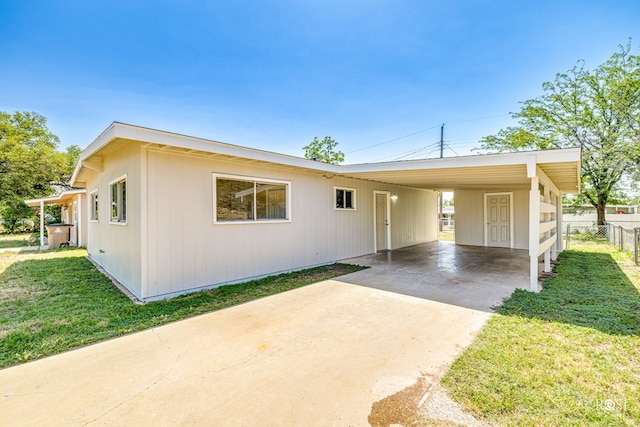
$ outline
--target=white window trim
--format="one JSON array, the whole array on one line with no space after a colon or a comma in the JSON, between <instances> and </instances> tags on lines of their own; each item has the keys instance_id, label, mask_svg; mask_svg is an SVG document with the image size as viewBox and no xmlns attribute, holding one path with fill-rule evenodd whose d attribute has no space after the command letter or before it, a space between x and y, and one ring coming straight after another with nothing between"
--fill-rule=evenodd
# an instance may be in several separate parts
<instances>
[{"instance_id":1,"label":"white window trim","mask_svg":"<svg viewBox=\"0 0 640 427\"><path fill-rule=\"evenodd\" d=\"M334 210L341 211L356 211L357 209L356 193L356 189L352 188L336 186L334 186L333 193L333 200ZM336 190L350 191L353 193L352 196L352 203L353 207L351 208L338 208L336 205Z\"/></svg>"},{"instance_id":2,"label":"white window trim","mask_svg":"<svg viewBox=\"0 0 640 427\"><path fill-rule=\"evenodd\" d=\"M111 186L122 181L128 182L127 175L128 174L124 174L113 180L108 183L109 192L109 207L108 211L109 217L109 224L115 225L126 226L128 222L128 212L127 215L127 219L124 221L113 221L111 214L111 202L112 204L111 196L112 198L111 191ZM128 208L128 204L125 200L125 203Z\"/></svg>"},{"instance_id":3,"label":"white window trim","mask_svg":"<svg viewBox=\"0 0 640 427\"><path fill-rule=\"evenodd\" d=\"M89 204L89 221L95 223L99 222L99 211L100 213L99 204L99 198L97 199L98 207L98 214L95 219L94 216L95 211L94 206L94 202L93 195L99 195L99 192L97 188L89 193L89 201L88 206Z\"/></svg>"},{"instance_id":4,"label":"white window trim","mask_svg":"<svg viewBox=\"0 0 640 427\"><path fill-rule=\"evenodd\" d=\"M288 223L292 222L291 202L291 181L281 180L241 175L213 173L213 225L254 224L277 223ZM217 221L217 179L219 178L237 180L258 182L263 183L269 183L286 185L286 207L287 219L257 219L249 220L227 221ZM254 210L256 206L254 202Z\"/></svg>"}]
</instances>

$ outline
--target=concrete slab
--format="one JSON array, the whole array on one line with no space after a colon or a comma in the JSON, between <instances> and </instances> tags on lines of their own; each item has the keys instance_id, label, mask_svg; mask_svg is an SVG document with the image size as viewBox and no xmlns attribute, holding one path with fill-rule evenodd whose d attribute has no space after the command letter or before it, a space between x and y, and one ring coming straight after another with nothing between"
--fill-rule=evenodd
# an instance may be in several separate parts
<instances>
[{"instance_id":1,"label":"concrete slab","mask_svg":"<svg viewBox=\"0 0 640 427\"><path fill-rule=\"evenodd\" d=\"M343 262L374 267L354 275L345 276L342 280L350 283L394 292L493 313L493 308L499 305L518 288L529 290L529 262L528 251L508 249L457 245L449 242L431 242L401 249L348 259Z\"/></svg>"},{"instance_id":2,"label":"concrete slab","mask_svg":"<svg viewBox=\"0 0 640 427\"><path fill-rule=\"evenodd\" d=\"M464 282L482 272L498 276L513 261L495 261L492 269L485 270L486 259L469 249L457 260L455 248L423 245L359 260L373 264L371 269L237 306L0 371L0 425L102 426L119 425L154 426L175 425L276 426L380 426L403 422L403 415L417 408L423 395L468 344L490 316L489 306L509 292L496 278L475 279L472 286ZM430 263L421 259L433 251L442 253L441 261L432 255ZM448 284L435 283L446 279ZM483 289L488 297L482 300Z\"/></svg>"},{"instance_id":3,"label":"concrete slab","mask_svg":"<svg viewBox=\"0 0 640 427\"><path fill-rule=\"evenodd\" d=\"M426 376L436 378L482 326L488 317L487 313L331 280L239 306L123 337L56 356L0 371L0 416L3 425L20 426L24 425L95 426L117 425L160 426L164 425L291 426L367 425L373 404Z\"/></svg>"}]
</instances>

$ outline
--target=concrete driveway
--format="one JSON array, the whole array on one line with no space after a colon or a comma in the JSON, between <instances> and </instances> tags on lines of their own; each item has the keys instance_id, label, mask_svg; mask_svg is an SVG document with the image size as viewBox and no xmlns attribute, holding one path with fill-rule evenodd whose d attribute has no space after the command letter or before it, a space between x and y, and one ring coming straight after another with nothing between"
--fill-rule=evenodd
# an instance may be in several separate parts
<instances>
[{"instance_id":1,"label":"concrete driveway","mask_svg":"<svg viewBox=\"0 0 640 427\"><path fill-rule=\"evenodd\" d=\"M400 292L359 285L389 273L379 266L370 269L238 306L189 319L0 371L0 424L10 426L33 425L87 426L124 425L149 426L179 425L270 426L385 426L404 421L405 416L418 407L424 395L490 316L489 310L469 308L467 304L444 303Z\"/></svg>"}]
</instances>

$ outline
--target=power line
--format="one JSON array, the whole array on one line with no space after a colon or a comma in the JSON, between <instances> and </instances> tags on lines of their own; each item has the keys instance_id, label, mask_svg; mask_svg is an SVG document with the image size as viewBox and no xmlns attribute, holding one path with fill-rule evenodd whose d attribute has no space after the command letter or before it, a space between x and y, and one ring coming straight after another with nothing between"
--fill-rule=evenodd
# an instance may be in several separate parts
<instances>
[{"instance_id":1,"label":"power line","mask_svg":"<svg viewBox=\"0 0 640 427\"><path fill-rule=\"evenodd\" d=\"M382 145L399 140L405 138L433 129L437 127L437 125L431 127L420 130L412 133L395 138L378 143L347 152L346 154L349 154L375 147Z\"/></svg>"},{"instance_id":2,"label":"power line","mask_svg":"<svg viewBox=\"0 0 640 427\"><path fill-rule=\"evenodd\" d=\"M348 152L345 154L349 154L373 148L392 142L412 136L434 129L442 125L435 125L430 127L411 133L394 138L371 145L363 147ZM454 121L452 122L446 122L450 124L461 123L482 120L510 115L510 113L503 113L499 114L474 118Z\"/></svg>"},{"instance_id":3,"label":"power line","mask_svg":"<svg viewBox=\"0 0 640 427\"><path fill-rule=\"evenodd\" d=\"M389 155L373 160L375 162L384 160L389 159L396 160L400 160L410 156L416 154L421 151L426 150L430 148L437 149L439 143L435 142L432 144L415 149L402 153Z\"/></svg>"}]
</instances>

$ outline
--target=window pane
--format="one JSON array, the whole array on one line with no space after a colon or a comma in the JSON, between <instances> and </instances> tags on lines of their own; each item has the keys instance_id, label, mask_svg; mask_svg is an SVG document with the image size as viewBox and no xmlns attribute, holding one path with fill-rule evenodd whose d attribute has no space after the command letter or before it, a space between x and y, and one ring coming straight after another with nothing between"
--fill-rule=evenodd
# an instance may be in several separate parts
<instances>
[{"instance_id":1,"label":"window pane","mask_svg":"<svg viewBox=\"0 0 640 427\"><path fill-rule=\"evenodd\" d=\"M253 220L254 182L218 178L216 181L216 213L218 221Z\"/></svg>"},{"instance_id":2,"label":"window pane","mask_svg":"<svg viewBox=\"0 0 640 427\"><path fill-rule=\"evenodd\" d=\"M344 207L349 209L353 209L352 199L353 193L352 191L345 191L345 205Z\"/></svg>"},{"instance_id":3,"label":"window pane","mask_svg":"<svg viewBox=\"0 0 640 427\"><path fill-rule=\"evenodd\" d=\"M98 218L98 193L96 192L91 194L91 205L92 209L91 218L93 220L97 220Z\"/></svg>"},{"instance_id":4,"label":"window pane","mask_svg":"<svg viewBox=\"0 0 640 427\"><path fill-rule=\"evenodd\" d=\"M344 208L344 190L336 190L336 207L339 208Z\"/></svg>"},{"instance_id":5,"label":"window pane","mask_svg":"<svg viewBox=\"0 0 640 427\"><path fill-rule=\"evenodd\" d=\"M112 220L117 220L118 216L118 197L117 184L112 184L110 190L111 188L111 216Z\"/></svg>"},{"instance_id":6,"label":"window pane","mask_svg":"<svg viewBox=\"0 0 640 427\"><path fill-rule=\"evenodd\" d=\"M286 185L281 184L263 183L256 183L256 207L257 219L286 219Z\"/></svg>"},{"instance_id":7,"label":"window pane","mask_svg":"<svg viewBox=\"0 0 640 427\"><path fill-rule=\"evenodd\" d=\"M126 222L127 217L126 202L126 180L120 183L121 189L120 199L121 207L120 211L119 220L122 222Z\"/></svg>"}]
</instances>

